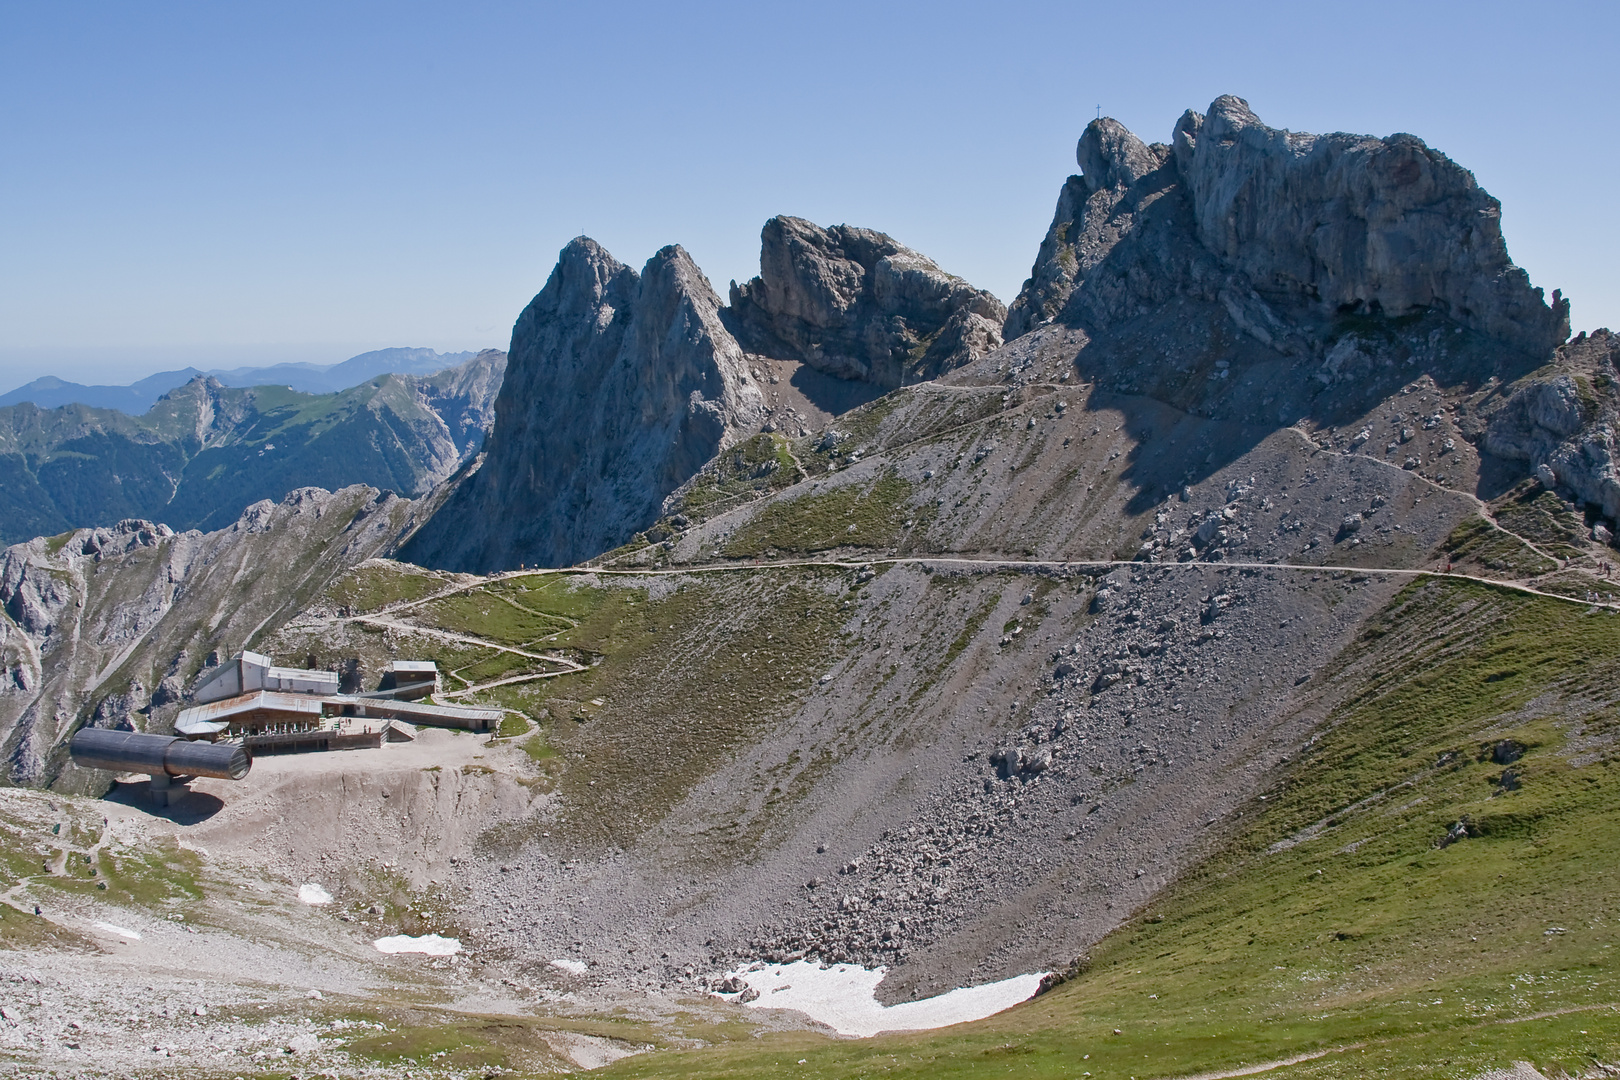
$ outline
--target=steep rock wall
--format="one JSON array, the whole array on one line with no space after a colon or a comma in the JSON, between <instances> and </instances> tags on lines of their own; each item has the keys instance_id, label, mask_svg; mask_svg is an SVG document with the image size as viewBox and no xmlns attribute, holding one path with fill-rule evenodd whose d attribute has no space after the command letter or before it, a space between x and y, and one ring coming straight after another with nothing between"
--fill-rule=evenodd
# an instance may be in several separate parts
<instances>
[{"instance_id":1,"label":"steep rock wall","mask_svg":"<svg viewBox=\"0 0 1620 1080\"><path fill-rule=\"evenodd\" d=\"M639 275L586 237L565 246L549 281L518 319L486 458L403 550L402 557L425 564L475 572L519 565L567 565L616 545L654 521L663 498L722 449L763 422L763 400L737 342L720 321L718 296L684 250L674 245L658 252Z\"/></svg>"},{"instance_id":2,"label":"steep rock wall","mask_svg":"<svg viewBox=\"0 0 1620 1080\"><path fill-rule=\"evenodd\" d=\"M1009 341L1053 319L1096 330L1143 313L1175 296L1221 302L1241 330L1285 352L1300 352L1322 327L1298 327L1347 315L1395 316L1435 311L1526 356L1544 356L1569 334L1568 303L1555 293L1551 306L1509 259L1500 228L1500 206L1464 169L1413 136L1309 135L1267 127L1239 97L1222 96L1203 115L1190 110L1176 123L1170 144L1146 145L1109 117L1089 124L1076 151L1083 175L1068 179L1030 277L1011 308L1003 334Z\"/></svg>"},{"instance_id":3,"label":"steep rock wall","mask_svg":"<svg viewBox=\"0 0 1620 1080\"><path fill-rule=\"evenodd\" d=\"M1620 337L1605 329L1589 335L1583 333L1559 350L1551 371L1523 381L1491 417L1483 438L1483 448L1499 456L1525 465L1551 488L1599 511L1610 529L1620 518L1620 381Z\"/></svg>"}]
</instances>

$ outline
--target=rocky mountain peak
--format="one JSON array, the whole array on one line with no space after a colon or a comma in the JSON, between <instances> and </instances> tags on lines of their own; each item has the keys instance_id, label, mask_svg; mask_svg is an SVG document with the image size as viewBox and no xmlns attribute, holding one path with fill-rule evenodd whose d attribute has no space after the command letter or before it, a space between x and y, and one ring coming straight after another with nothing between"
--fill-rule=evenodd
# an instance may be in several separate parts
<instances>
[{"instance_id":1,"label":"rocky mountain peak","mask_svg":"<svg viewBox=\"0 0 1620 1080\"><path fill-rule=\"evenodd\" d=\"M1556 292L1550 305L1509 257L1500 229L1500 204L1478 185L1471 173L1411 135L1302 134L1269 127L1239 97L1222 96L1203 114L1188 110L1173 127L1170 146L1147 146L1111 118L1089 124L1076 151L1083 175L1067 181L1030 278L1011 308L1003 334L1008 341L1054 318L1093 329L1144 313L1174 297L1223 301L1245 329L1273 340L1272 322L1321 323L1345 315L1396 316L1434 311L1526 355L1543 355L1569 335L1569 307Z\"/></svg>"},{"instance_id":2,"label":"rocky mountain peak","mask_svg":"<svg viewBox=\"0 0 1620 1080\"><path fill-rule=\"evenodd\" d=\"M823 228L801 218L776 216L762 230L761 275L742 285L732 284L730 322L749 351L797 361L839 377L864 381L890 388L931 378L983 355L1000 344L1000 325L1006 318L1005 308L993 295L941 270L933 261L880 232L843 225Z\"/></svg>"},{"instance_id":3,"label":"rocky mountain peak","mask_svg":"<svg viewBox=\"0 0 1620 1080\"><path fill-rule=\"evenodd\" d=\"M943 271L933 261L880 232L843 225L825 228L795 217L776 217L763 227L760 277L732 289L729 309L682 246L672 244L655 253L639 274L585 236L566 244L547 283L517 320L485 459L453 480L457 488L400 553L414 562L455 570L484 571L528 565L567 565L622 544L657 520L662 502L720 452L746 436L806 420L778 388L768 404L760 384L812 383L792 375L802 366L821 372L810 392L829 402L847 396L828 384L846 380L888 388L936 376L984 355L999 344L1005 309L995 297Z\"/></svg>"},{"instance_id":4,"label":"rocky mountain peak","mask_svg":"<svg viewBox=\"0 0 1620 1080\"><path fill-rule=\"evenodd\" d=\"M404 554L415 561L466 570L485 570L521 564L566 565L615 545L656 518L662 499L716 453L763 423L763 398L748 372L741 348L720 319L721 302L706 278L680 246L662 248L638 274L583 236L565 246L547 283L517 320L485 459L411 541Z\"/></svg>"},{"instance_id":5,"label":"rocky mountain peak","mask_svg":"<svg viewBox=\"0 0 1620 1080\"><path fill-rule=\"evenodd\" d=\"M561 248L556 265L543 290L520 316L519 323L532 314L584 311L611 311L627 302L626 290L633 289L639 279L634 270L616 260L606 249L589 237L581 235Z\"/></svg>"},{"instance_id":6,"label":"rocky mountain peak","mask_svg":"<svg viewBox=\"0 0 1620 1080\"><path fill-rule=\"evenodd\" d=\"M1164 164L1163 147L1150 148L1116 120L1110 117L1095 120L1088 124L1078 143L1076 156L1086 187L1093 192L1105 187L1128 187Z\"/></svg>"},{"instance_id":7,"label":"rocky mountain peak","mask_svg":"<svg viewBox=\"0 0 1620 1080\"><path fill-rule=\"evenodd\" d=\"M1526 351L1544 352L1569 336L1568 305L1558 297L1550 307L1522 270L1512 265L1500 230L1500 203L1478 186L1473 174L1414 136L1306 135L1268 127L1240 97L1217 98L1194 132L1177 125L1190 151L1178 155L1178 170L1192 200L1201 241L1252 279L1259 291L1306 297L1333 311L1368 311L1396 315L1432 308Z\"/></svg>"}]
</instances>

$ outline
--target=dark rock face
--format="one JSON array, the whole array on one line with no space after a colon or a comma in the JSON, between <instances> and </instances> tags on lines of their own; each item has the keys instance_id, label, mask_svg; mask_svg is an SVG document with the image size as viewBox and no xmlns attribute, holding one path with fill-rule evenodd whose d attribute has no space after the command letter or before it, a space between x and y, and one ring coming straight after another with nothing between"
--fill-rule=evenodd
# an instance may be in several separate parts
<instances>
[{"instance_id":1,"label":"dark rock face","mask_svg":"<svg viewBox=\"0 0 1620 1080\"><path fill-rule=\"evenodd\" d=\"M1556 295L1551 306L1509 259L1500 230L1500 205L1463 169L1413 136L1308 135L1269 128L1237 97L1223 96L1203 116L1189 110L1174 127L1173 146L1145 145L1112 119L1089 124L1076 152L1083 174L1068 181L1029 280L1010 310L1004 333L1008 341L1053 318L1097 328L1159 305L1171 294L1222 301L1240 327L1268 345L1281 345L1277 306L1320 318L1356 314L1394 316L1435 311L1525 354L1544 354L1569 335L1568 304Z\"/></svg>"},{"instance_id":2,"label":"dark rock face","mask_svg":"<svg viewBox=\"0 0 1620 1080\"><path fill-rule=\"evenodd\" d=\"M589 239L579 238L564 248L549 281L518 319L485 459L402 551L402 557L427 565L482 572L519 565L568 565L612 547L655 520L663 498L726 446L762 423L763 398L747 371L741 348L720 321L720 299L684 250L675 245L657 252L639 276Z\"/></svg>"},{"instance_id":3,"label":"dark rock face","mask_svg":"<svg viewBox=\"0 0 1620 1080\"><path fill-rule=\"evenodd\" d=\"M1226 95L1214 101L1207 116L1185 115L1176 130L1176 161L1194 204L1200 239L1251 278L1259 291L1304 295L1335 310L1370 310L1395 315L1435 306L1463 323L1531 353L1549 349L1569 335L1568 305L1556 298L1550 309L1523 271L1510 262L1500 228L1500 203L1479 187L1471 173L1413 136L1301 135L1264 126L1242 99Z\"/></svg>"},{"instance_id":4,"label":"dark rock face","mask_svg":"<svg viewBox=\"0 0 1620 1080\"><path fill-rule=\"evenodd\" d=\"M932 378L986 354L1001 343L1000 328L1007 312L994 296L942 271L935 263L880 232L843 225L824 229L800 218L775 217L762 230L761 274L744 285L732 285L730 321L738 337L750 351L801 362L831 374L891 388Z\"/></svg>"},{"instance_id":5,"label":"dark rock face","mask_svg":"<svg viewBox=\"0 0 1620 1080\"><path fill-rule=\"evenodd\" d=\"M1060 193L1054 220L1039 250L1034 270L1010 309L1003 335L1009 341L1060 315L1078 284L1086 281L1101 262L1132 229L1140 210L1154 200L1145 196L1161 194L1170 178L1160 173L1169 155L1164 145L1147 146L1111 117L1089 123L1079 142L1076 155L1084 173L1069 178ZM1137 287L1151 291L1149 280L1144 277ZM1142 184L1150 176L1157 182Z\"/></svg>"}]
</instances>

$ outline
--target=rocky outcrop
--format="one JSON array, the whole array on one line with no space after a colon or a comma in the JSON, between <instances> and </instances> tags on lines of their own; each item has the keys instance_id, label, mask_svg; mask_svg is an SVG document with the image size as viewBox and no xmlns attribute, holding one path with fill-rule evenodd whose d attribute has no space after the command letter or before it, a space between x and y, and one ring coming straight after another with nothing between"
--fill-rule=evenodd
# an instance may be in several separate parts
<instances>
[{"instance_id":1,"label":"rocky outcrop","mask_svg":"<svg viewBox=\"0 0 1620 1080\"><path fill-rule=\"evenodd\" d=\"M309 487L289 493L280 503L254 503L235 524L212 533L176 532L163 525L137 519L12 546L0 553L0 740L7 781L24 784L59 782L76 791L91 780L87 773L63 772L62 743L81 724L163 731L172 721L182 688L188 686L211 652L228 654L251 644L302 609L341 571L390 549L399 540L410 504L395 496L357 485L334 493Z\"/></svg>"},{"instance_id":2,"label":"rocky outcrop","mask_svg":"<svg viewBox=\"0 0 1620 1080\"><path fill-rule=\"evenodd\" d=\"M568 244L550 278L514 326L510 359L485 457L426 501L427 520L400 556L433 567L482 572L528 565L569 565L623 544L658 519L662 502L723 449L762 430L776 430L758 380L780 381L777 369L762 375L759 361L808 366L838 378L888 387L935 377L998 347L1005 310L992 295L972 287L880 232L843 226L824 229L797 218L777 217L764 226L760 276L732 290L732 307L726 307L684 250L675 245L658 252L639 275L585 237Z\"/></svg>"},{"instance_id":3,"label":"rocky outcrop","mask_svg":"<svg viewBox=\"0 0 1620 1080\"><path fill-rule=\"evenodd\" d=\"M1194 206L1200 239L1267 294L1285 293L1308 298L1336 311L1366 310L1395 316L1434 306L1474 328L1530 353L1545 352L1569 336L1568 305L1556 295L1551 308L1508 257L1500 226L1500 203L1479 187L1472 174L1414 136L1305 135L1267 127L1240 98L1225 95L1212 103L1207 117L1188 112L1176 126L1175 160Z\"/></svg>"},{"instance_id":4,"label":"rocky outcrop","mask_svg":"<svg viewBox=\"0 0 1620 1080\"><path fill-rule=\"evenodd\" d=\"M1160 192L1166 180L1139 190L1140 181L1158 172L1169 156L1163 145L1147 146L1114 119L1105 117L1087 125L1075 152L1083 174L1069 177L1060 193L1054 219L1039 250L1032 274L1009 310L1003 336L1009 341L1057 317L1065 309L1076 286L1085 281L1136 223L1137 212L1149 191Z\"/></svg>"},{"instance_id":5,"label":"rocky outcrop","mask_svg":"<svg viewBox=\"0 0 1620 1080\"><path fill-rule=\"evenodd\" d=\"M782 216L769 220L762 231L761 274L744 285L731 284L729 321L748 351L798 361L838 377L859 380L890 388L929 379L982 356L1000 344L1005 308L993 295L941 270L932 260L873 230L842 225L824 229L804 219Z\"/></svg>"},{"instance_id":6,"label":"rocky outcrop","mask_svg":"<svg viewBox=\"0 0 1620 1080\"><path fill-rule=\"evenodd\" d=\"M1620 337L1604 329L1589 335L1583 334L1560 349L1552 372L1524 380L1492 416L1484 432L1483 448L1501 457L1523 463L1547 485L1578 502L1597 508L1610 523L1620 520L1620 438L1620 371Z\"/></svg>"},{"instance_id":7,"label":"rocky outcrop","mask_svg":"<svg viewBox=\"0 0 1620 1080\"><path fill-rule=\"evenodd\" d=\"M1145 145L1110 118L1089 124L1076 151L1082 174L1068 180L1030 278L1010 310L1004 334L1009 341L1054 318L1095 329L1133 316L1174 294L1221 301L1244 331L1279 345L1277 308L1297 309L1303 318L1438 312L1524 354L1540 356L1568 337L1568 304L1555 293L1551 306L1509 259L1500 229L1500 205L1463 169L1413 136L1308 135L1267 127L1239 97L1223 96L1203 115L1189 111L1175 125L1171 145Z\"/></svg>"},{"instance_id":8,"label":"rocky outcrop","mask_svg":"<svg viewBox=\"0 0 1620 1080\"><path fill-rule=\"evenodd\" d=\"M685 251L676 245L659 250L639 275L583 236L565 247L546 285L518 318L486 456L402 551L402 557L426 565L476 572L526 565L568 565L615 546L655 520L663 499L725 446L757 430L763 419L763 398L747 370L742 349L721 321L719 297Z\"/></svg>"}]
</instances>

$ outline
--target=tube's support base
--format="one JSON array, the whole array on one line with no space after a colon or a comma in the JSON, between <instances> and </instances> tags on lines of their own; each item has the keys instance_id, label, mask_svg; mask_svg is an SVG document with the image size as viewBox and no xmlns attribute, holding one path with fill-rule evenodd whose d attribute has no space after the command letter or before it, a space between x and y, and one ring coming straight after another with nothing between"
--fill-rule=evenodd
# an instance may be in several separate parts
<instances>
[{"instance_id":1,"label":"tube's support base","mask_svg":"<svg viewBox=\"0 0 1620 1080\"><path fill-rule=\"evenodd\" d=\"M166 773L152 774L150 788L154 804L160 807L173 806L190 792L184 784L185 777L177 781Z\"/></svg>"}]
</instances>

